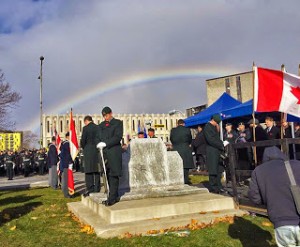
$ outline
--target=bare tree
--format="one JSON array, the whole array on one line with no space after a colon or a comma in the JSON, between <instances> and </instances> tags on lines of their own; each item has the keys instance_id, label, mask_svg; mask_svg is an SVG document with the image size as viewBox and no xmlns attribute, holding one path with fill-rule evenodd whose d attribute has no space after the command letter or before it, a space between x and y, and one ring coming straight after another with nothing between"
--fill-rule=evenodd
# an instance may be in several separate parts
<instances>
[{"instance_id":1,"label":"bare tree","mask_svg":"<svg viewBox=\"0 0 300 247\"><path fill-rule=\"evenodd\" d=\"M25 149L29 149L36 148L38 145L39 138L38 135L30 131L23 131L22 147Z\"/></svg>"},{"instance_id":2,"label":"bare tree","mask_svg":"<svg viewBox=\"0 0 300 247\"><path fill-rule=\"evenodd\" d=\"M10 112L11 109L14 109L21 98L21 95L17 92L12 90L11 85L7 82L5 80L4 74L1 69L0 72L0 130L7 130L13 128L15 123L10 120L8 116Z\"/></svg>"}]
</instances>

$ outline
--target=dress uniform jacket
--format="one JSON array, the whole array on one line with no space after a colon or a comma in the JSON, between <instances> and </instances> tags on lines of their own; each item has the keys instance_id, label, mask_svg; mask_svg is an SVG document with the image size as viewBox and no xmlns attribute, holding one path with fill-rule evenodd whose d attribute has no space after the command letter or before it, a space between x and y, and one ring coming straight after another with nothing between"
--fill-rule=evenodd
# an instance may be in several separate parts
<instances>
[{"instance_id":1,"label":"dress uniform jacket","mask_svg":"<svg viewBox=\"0 0 300 247\"><path fill-rule=\"evenodd\" d=\"M181 157L183 161L183 168L188 169L194 168L194 164L192 155L192 151L190 146L192 142L192 138L190 130L188 128L179 125L175 128L172 129L170 135L170 139L172 143L173 147L173 150L177 151Z\"/></svg>"},{"instance_id":2,"label":"dress uniform jacket","mask_svg":"<svg viewBox=\"0 0 300 247\"><path fill-rule=\"evenodd\" d=\"M49 146L48 154L47 156L47 160L48 168L50 168L54 165L57 165L58 159L58 154L56 146L52 143Z\"/></svg>"},{"instance_id":3,"label":"dress uniform jacket","mask_svg":"<svg viewBox=\"0 0 300 247\"><path fill-rule=\"evenodd\" d=\"M221 153L224 149L223 143L220 139L220 135L215 126L214 127L211 123L207 123L203 131L207 144L206 149L207 161L208 171L210 175L217 175L219 170L218 168L220 160L220 155Z\"/></svg>"},{"instance_id":4,"label":"dress uniform jacket","mask_svg":"<svg viewBox=\"0 0 300 247\"><path fill-rule=\"evenodd\" d=\"M109 176L121 176L122 174L122 151L121 142L123 135L123 122L117 119L114 118L110 120L112 121L103 121L103 122L99 124L99 127L97 137L97 142L102 142L106 143L106 147L103 149L104 155L107 160L107 164L109 169Z\"/></svg>"},{"instance_id":5,"label":"dress uniform jacket","mask_svg":"<svg viewBox=\"0 0 300 247\"><path fill-rule=\"evenodd\" d=\"M96 146L97 142L96 138L98 130L98 126L92 122L89 123L89 124L84 127L83 128L81 140L80 144L83 149L84 168L85 173L89 173L100 172L99 164L98 159L98 151Z\"/></svg>"},{"instance_id":6,"label":"dress uniform jacket","mask_svg":"<svg viewBox=\"0 0 300 247\"><path fill-rule=\"evenodd\" d=\"M68 168L70 164L73 164L73 161L70 152L70 145L69 141L64 141L61 145L60 151L61 149L60 158L60 171L63 171L63 169Z\"/></svg>"}]
</instances>

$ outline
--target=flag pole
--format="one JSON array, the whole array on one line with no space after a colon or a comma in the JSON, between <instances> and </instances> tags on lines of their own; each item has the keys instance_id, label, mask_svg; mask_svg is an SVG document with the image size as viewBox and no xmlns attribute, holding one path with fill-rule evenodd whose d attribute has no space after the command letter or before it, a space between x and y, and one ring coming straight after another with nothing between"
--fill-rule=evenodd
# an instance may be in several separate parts
<instances>
[{"instance_id":1,"label":"flag pole","mask_svg":"<svg viewBox=\"0 0 300 247\"><path fill-rule=\"evenodd\" d=\"M284 131L283 127L282 123L283 123L285 117L283 112L281 112L281 138L282 140L284 136L283 129ZM283 63L281 66L281 71L284 72L285 72L285 66ZM283 150L283 145L281 145L281 150Z\"/></svg>"},{"instance_id":2,"label":"flag pole","mask_svg":"<svg viewBox=\"0 0 300 247\"><path fill-rule=\"evenodd\" d=\"M254 106L255 108L254 102L255 86L255 64L253 60L252 70L253 76L252 75L253 91L253 102L252 117L253 125L252 129L253 133L253 141L256 142L256 138L255 123L255 115ZM256 145L253 146L254 163L255 167L257 166L257 152Z\"/></svg>"}]
</instances>

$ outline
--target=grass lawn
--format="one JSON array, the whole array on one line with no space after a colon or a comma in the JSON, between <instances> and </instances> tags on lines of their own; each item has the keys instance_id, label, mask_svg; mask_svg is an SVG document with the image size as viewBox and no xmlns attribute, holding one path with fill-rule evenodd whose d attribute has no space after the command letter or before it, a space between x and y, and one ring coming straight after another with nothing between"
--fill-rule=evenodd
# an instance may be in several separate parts
<instances>
[{"instance_id":1,"label":"grass lawn","mask_svg":"<svg viewBox=\"0 0 300 247\"><path fill-rule=\"evenodd\" d=\"M79 195L73 199L65 199L60 191L56 191L49 188L40 188L38 189L32 189L13 191L0 191L0 246L20 246L24 247L29 246L82 246L86 247L93 246L186 246L218 246L234 247L241 246L245 247L268 246L276 246L273 234L273 228L269 221L265 218L248 216L235 218L233 223L220 223L216 225L199 230L191 231L190 235L186 237L166 236L144 237L135 237L123 239L116 238L107 240L98 238L88 229L72 218L72 215L68 212L66 202L81 200Z\"/></svg>"}]
</instances>

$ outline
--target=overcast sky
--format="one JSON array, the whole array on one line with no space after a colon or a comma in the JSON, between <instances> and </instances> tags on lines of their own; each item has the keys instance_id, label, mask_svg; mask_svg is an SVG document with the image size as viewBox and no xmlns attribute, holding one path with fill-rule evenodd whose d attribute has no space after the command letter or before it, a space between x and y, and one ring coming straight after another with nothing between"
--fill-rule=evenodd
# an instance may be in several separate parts
<instances>
[{"instance_id":1,"label":"overcast sky","mask_svg":"<svg viewBox=\"0 0 300 247\"><path fill-rule=\"evenodd\" d=\"M253 60L258 66L279 69L281 64L285 64L288 72L297 74L300 61L300 0L283 1L279 0L160 0L43 0L38 1L22 0L0 0L0 68L5 74L6 79L23 97L17 109L12 112L11 116L17 123L17 129L21 130L39 128L39 90L40 56L44 55L43 78L44 114L63 114L72 106L75 113L99 113L104 105L110 105L115 113L166 113L173 109L181 110L206 103L205 79L239 72L250 71Z\"/></svg>"}]
</instances>

